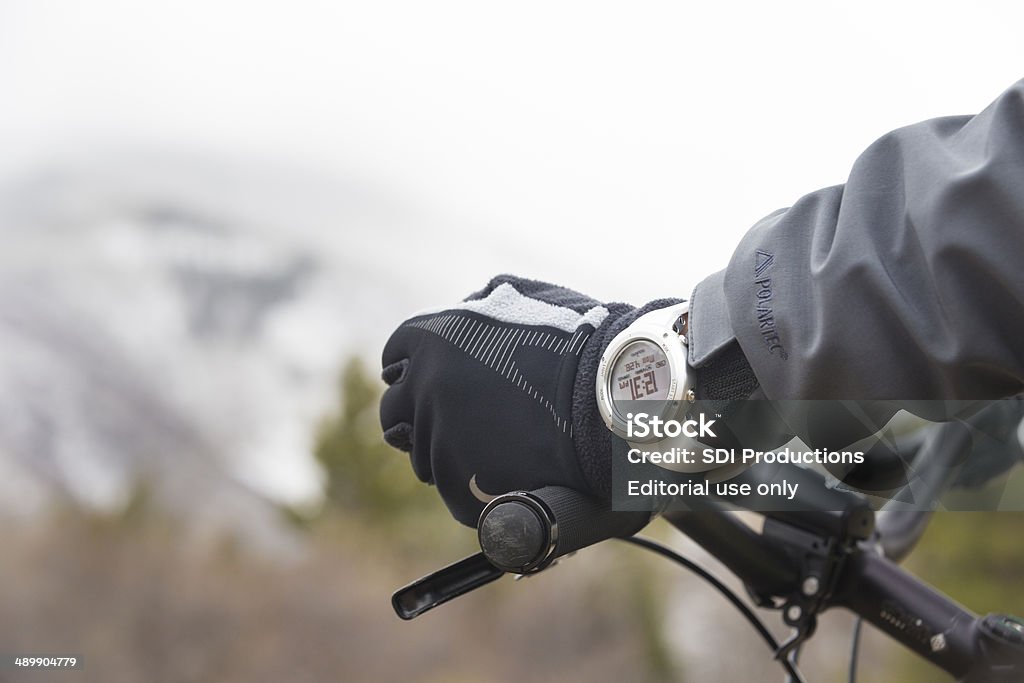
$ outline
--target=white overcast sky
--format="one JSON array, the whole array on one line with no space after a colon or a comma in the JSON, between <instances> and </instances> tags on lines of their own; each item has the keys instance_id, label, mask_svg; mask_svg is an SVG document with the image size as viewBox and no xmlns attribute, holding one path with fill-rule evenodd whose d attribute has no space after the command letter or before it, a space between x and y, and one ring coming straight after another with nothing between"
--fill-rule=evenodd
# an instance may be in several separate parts
<instances>
[{"instance_id":1,"label":"white overcast sky","mask_svg":"<svg viewBox=\"0 0 1024 683\"><path fill-rule=\"evenodd\" d=\"M132 146L189 150L270 164L298 165L367 184L461 228L428 228L458 251L458 240L475 236L493 246L495 266L562 281L605 297L684 294L707 272L724 266L737 239L757 218L821 186L842 182L856 155L876 137L897 126L939 115L976 112L1024 73L1024 4L1000 2L601 3L515 2L237 2L180 0L176 2L4 0L0 10L0 180L87 150ZM463 290L475 288L478 271L469 264ZM637 262L635 246L650 245L648 264Z\"/></svg>"}]
</instances>

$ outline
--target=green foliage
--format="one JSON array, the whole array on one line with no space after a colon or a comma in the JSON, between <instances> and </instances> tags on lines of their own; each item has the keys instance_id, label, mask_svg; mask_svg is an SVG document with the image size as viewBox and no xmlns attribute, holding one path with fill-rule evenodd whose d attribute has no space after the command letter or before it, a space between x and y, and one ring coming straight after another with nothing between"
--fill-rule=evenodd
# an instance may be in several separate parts
<instances>
[{"instance_id":1,"label":"green foliage","mask_svg":"<svg viewBox=\"0 0 1024 683\"><path fill-rule=\"evenodd\" d=\"M347 512L359 513L371 519L386 521L406 514L424 500L425 487L416 480L408 465L408 457L387 445L382 438L377 414L381 392L380 382L370 376L360 358L352 358L345 366L339 381L340 411L323 423L319 431L314 455L326 473L326 497L329 504Z\"/></svg>"}]
</instances>

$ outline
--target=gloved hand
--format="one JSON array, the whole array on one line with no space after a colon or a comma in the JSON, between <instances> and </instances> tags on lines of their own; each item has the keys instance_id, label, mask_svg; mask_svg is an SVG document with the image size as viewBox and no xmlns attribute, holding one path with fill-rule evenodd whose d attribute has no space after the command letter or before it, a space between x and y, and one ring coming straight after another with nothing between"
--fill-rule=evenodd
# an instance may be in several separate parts
<instances>
[{"instance_id":1,"label":"gloved hand","mask_svg":"<svg viewBox=\"0 0 1024 683\"><path fill-rule=\"evenodd\" d=\"M624 304L602 304L577 292L546 283L502 275L454 307L409 318L395 331L384 348L382 377L389 386L381 401L381 423L387 443L410 453L413 470L421 480L435 485L455 519L472 527L489 498L514 490L529 490L555 484L606 497L610 496L611 436L598 414L595 396L596 371L602 351L614 336L644 312L676 303L675 299L655 301L640 309Z\"/></svg>"}]
</instances>

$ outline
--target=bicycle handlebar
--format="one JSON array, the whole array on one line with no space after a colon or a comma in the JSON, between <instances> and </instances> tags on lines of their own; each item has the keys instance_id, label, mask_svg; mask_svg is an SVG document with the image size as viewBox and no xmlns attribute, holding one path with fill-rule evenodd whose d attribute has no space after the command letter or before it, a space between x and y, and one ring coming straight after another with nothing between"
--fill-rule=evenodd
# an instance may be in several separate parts
<instances>
[{"instance_id":1,"label":"bicycle handlebar","mask_svg":"<svg viewBox=\"0 0 1024 683\"><path fill-rule=\"evenodd\" d=\"M765 510L765 526L761 534L726 513L715 501L697 502L689 511L663 510L664 518L715 556L745 583L757 603L769 607L779 597L817 612L832 607L847 608L964 683L1024 681L1024 621L1004 615L989 615L981 619L879 554L877 544L866 540L873 527L873 516L863 501L837 491L818 491L821 482L807 480L800 489L815 492L808 510ZM393 598L394 610L406 620L500 577L505 572L525 574L541 571L559 557L610 538L632 536L651 521L652 512L614 512L610 504L562 487L547 487L531 491L517 491L499 496L486 505L477 523L480 553L400 589ZM959 443L953 438L929 440L930 450ZM821 564L823 548L829 548L825 564Z\"/></svg>"},{"instance_id":2,"label":"bicycle handlebar","mask_svg":"<svg viewBox=\"0 0 1024 683\"><path fill-rule=\"evenodd\" d=\"M852 548L831 593L825 600L825 607L842 607L856 613L888 635L964 683L992 683L1024 680L1024 622L1010 616L993 614L980 618L886 558L874 552L874 546L862 544ZM722 513L678 512L665 515L666 520L719 559L753 591L767 595L784 595L801 585L799 552L786 552L780 537L766 538Z\"/></svg>"}]
</instances>

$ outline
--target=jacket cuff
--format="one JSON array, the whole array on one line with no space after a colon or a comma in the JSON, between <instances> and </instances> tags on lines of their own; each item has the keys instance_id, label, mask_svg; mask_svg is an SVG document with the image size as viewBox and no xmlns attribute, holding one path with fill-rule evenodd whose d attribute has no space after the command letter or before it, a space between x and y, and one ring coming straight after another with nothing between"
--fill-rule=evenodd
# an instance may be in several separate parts
<instances>
[{"instance_id":1,"label":"jacket cuff","mask_svg":"<svg viewBox=\"0 0 1024 683\"><path fill-rule=\"evenodd\" d=\"M696 286L690 300L688 351L690 365L696 368L703 365L736 340L729 316L725 293L725 269L706 278Z\"/></svg>"}]
</instances>

